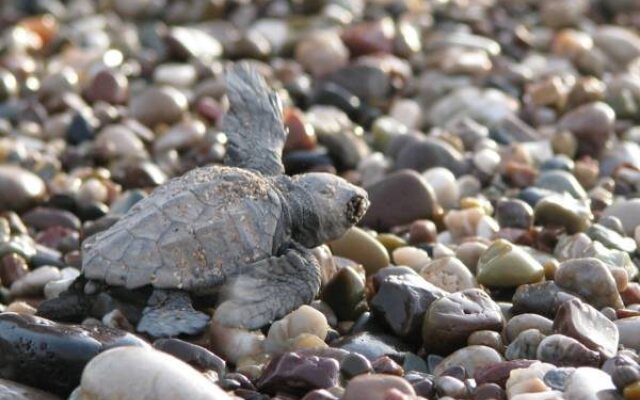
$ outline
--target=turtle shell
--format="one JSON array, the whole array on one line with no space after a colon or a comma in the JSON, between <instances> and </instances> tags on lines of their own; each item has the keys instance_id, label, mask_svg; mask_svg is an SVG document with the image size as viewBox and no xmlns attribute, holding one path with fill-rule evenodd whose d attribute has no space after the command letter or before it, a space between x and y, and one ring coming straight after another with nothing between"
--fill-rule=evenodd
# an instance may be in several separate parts
<instances>
[{"instance_id":1,"label":"turtle shell","mask_svg":"<svg viewBox=\"0 0 640 400\"><path fill-rule=\"evenodd\" d=\"M83 273L89 279L101 280L111 285L135 288L151 284L158 288L174 288L188 290L206 290L222 284L228 276L235 274L244 266L273 255L286 239L288 230L283 226L283 201L280 193L268 177L244 169L216 166L209 166L193 170L181 177L172 179L138 203L116 223L108 229L95 235L83 243Z\"/></svg>"}]
</instances>

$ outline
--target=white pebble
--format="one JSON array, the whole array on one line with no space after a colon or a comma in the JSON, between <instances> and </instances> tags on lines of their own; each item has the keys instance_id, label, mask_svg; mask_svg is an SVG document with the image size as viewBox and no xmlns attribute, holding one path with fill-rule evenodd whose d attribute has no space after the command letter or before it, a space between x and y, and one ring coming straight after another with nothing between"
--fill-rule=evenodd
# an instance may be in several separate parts
<instances>
[{"instance_id":1,"label":"white pebble","mask_svg":"<svg viewBox=\"0 0 640 400\"><path fill-rule=\"evenodd\" d=\"M30 272L16 281L11 285L10 292L11 296L16 297L22 296L37 295L41 294L43 289L48 282L59 280L61 277L61 273L58 268L51 266L43 266Z\"/></svg>"},{"instance_id":2,"label":"white pebble","mask_svg":"<svg viewBox=\"0 0 640 400\"><path fill-rule=\"evenodd\" d=\"M476 168L488 175L493 175L500 163L501 159L499 154L495 150L486 148L475 153L473 157L473 162Z\"/></svg>"},{"instance_id":3,"label":"white pebble","mask_svg":"<svg viewBox=\"0 0 640 400\"><path fill-rule=\"evenodd\" d=\"M265 338L261 332L257 331L250 331L243 329L227 327L215 321L210 324L210 344L213 351L218 355L231 363L235 363L244 357L259 354L263 352L263 346Z\"/></svg>"},{"instance_id":4,"label":"white pebble","mask_svg":"<svg viewBox=\"0 0 640 400\"><path fill-rule=\"evenodd\" d=\"M432 188L440 205L446 209L450 209L456 207L459 197L459 192L455 177L453 173L447 169L442 167L434 167L422 173L426 180Z\"/></svg>"},{"instance_id":5,"label":"white pebble","mask_svg":"<svg viewBox=\"0 0 640 400\"><path fill-rule=\"evenodd\" d=\"M395 249L392 254L392 258L395 265L404 265L409 267L417 271L421 269L424 265L430 261L430 258L427 252L421 249L414 247L410 246L406 246Z\"/></svg>"}]
</instances>

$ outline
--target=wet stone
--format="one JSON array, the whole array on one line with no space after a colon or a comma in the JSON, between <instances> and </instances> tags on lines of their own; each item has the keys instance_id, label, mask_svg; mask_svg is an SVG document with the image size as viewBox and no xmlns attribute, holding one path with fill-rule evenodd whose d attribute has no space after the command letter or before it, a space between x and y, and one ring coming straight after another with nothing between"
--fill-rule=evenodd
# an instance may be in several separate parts
<instances>
[{"instance_id":1,"label":"wet stone","mask_svg":"<svg viewBox=\"0 0 640 400\"><path fill-rule=\"evenodd\" d=\"M478 262L477 271L477 278L479 283L492 287L516 287L523 284L539 282L543 277L544 271L543 266L527 253L517 246L512 244L505 240L500 239L493 242L493 244L483 253Z\"/></svg>"},{"instance_id":2,"label":"wet stone","mask_svg":"<svg viewBox=\"0 0 640 400\"><path fill-rule=\"evenodd\" d=\"M320 357L309 357L301 356L295 353L286 353L277 357L270 361L257 384L259 389L268 393L273 393L277 391L287 391L295 393L304 393L310 390L334 387L338 382L339 367L338 362L332 359Z\"/></svg>"},{"instance_id":3,"label":"wet stone","mask_svg":"<svg viewBox=\"0 0 640 400\"><path fill-rule=\"evenodd\" d=\"M515 314L522 313L530 313L542 315L548 318L554 318L557 310L560 305L576 296L562 289L552 281L548 281L539 283L523 285L519 287L513 297L513 311Z\"/></svg>"},{"instance_id":4,"label":"wet stone","mask_svg":"<svg viewBox=\"0 0 640 400\"><path fill-rule=\"evenodd\" d=\"M536 353L540 344L546 336L536 329L528 329L521 332L508 346L505 351L505 357L507 360L528 359L536 359Z\"/></svg>"},{"instance_id":5,"label":"wet stone","mask_svg":"<svg viewBox=\"0 0 640 400\"><path fill-rule=\"evenodd\" d=\"M172 339L162 339L156 340L153 344L154 348L169 354L181 360L195 368L201 371L213 370L220 375L224 374L226 365L224 360L214 354L205 348L179 339L170 338Z\"/></svg>"},{"instance_id":6,"label":"wet stone","mask_svg":"<svg viewBox=\"0 0 640 400\"><path fill-rule=\"evenodd\" d=\"M342 361L340 364L340 371L345 378L349 379L354 377L358 375L365 374L372 372L373 370L371 363L367 358L357 353L349 353Z\"/></svg>"},{"instance_id":7,"label":"wet stone","mask_svg":"<svg viewBox=\"0 0 640 400\"><path fill-rule=\"evenodd\" d=\"M2 377L59 394L66 395L79 384L82 371L89 360L104 350L120 346L134 346L147 347L146 343L135 336L125 332L99 326L87 327L72 325L63 325L38 317L8 313L0 314L0 354L1 362L4 367Z\"/></svg>"},{"instance_id":8,"label":"wet stone","mask_svg":"<svg viewBox=\"0 0 640 400\"><path fill-rule=\"evenodd\" d=\"M339 320L353 320L363 311L359 306L364 299L364 294L365 286L362 278L352 267L344 267L326 284L321 294L321 299L330 306L335 313Z\"/></svg>"}]
</instances>

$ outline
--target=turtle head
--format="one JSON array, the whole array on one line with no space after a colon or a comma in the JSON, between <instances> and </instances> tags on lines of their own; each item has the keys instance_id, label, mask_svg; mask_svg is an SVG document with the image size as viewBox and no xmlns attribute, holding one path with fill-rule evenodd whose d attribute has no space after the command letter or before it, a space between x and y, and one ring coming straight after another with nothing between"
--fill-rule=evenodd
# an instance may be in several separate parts
<instances>
[{"instance_id":1,"label":"turtle head","mask_svg":"<svg viewBox=\"0 0 640 400\"><path fill-rule=\"evenodd\" d=\"M308 173L293 177L294 187L292 194L293 215L292 238L307 247L315 247L329 241L340 237L363 217L369 206L368 196L366 191L349 183L343 179L334 175L326 173Z\"/></svg>"}]
</instances>

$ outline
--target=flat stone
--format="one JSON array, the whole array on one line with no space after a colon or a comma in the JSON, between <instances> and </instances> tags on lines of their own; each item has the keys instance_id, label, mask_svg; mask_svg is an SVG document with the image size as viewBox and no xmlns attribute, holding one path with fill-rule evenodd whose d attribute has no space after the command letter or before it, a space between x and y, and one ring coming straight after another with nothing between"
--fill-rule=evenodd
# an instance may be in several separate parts
<instances>
[{"instance_id":1,"label":"flat stone","mask_svg":"<svg viewBox=\"0 0 640 400\"><path fill-rule=\"evenodd\" d=\"M576 299L572 299L564 303L558 310L554 323L554 331L574 338L589 348L600 353L605 358L613 357L617 351L619 342L619 333L616 325L597 310L589 305Z\"/></svg>"},{"instance_id":2,"label":"flat stone","mask_svg":"<svg viewBox=\"0 0 640 400\"><path fill-rule=\"evenodd\" d=\"M575 339L561 334L553 334L543 339L538 346L535 358L543 362L562 367L566 366L575 367L580 367L584 366L599 367L601 360L599 353L591 350Z\"/></svg>"},{"instance_id":3,"label":"flat stone","mask_svg":"<svg viewBox=\"0 0 640 400\"><path fill-rule=\"evenodd\" d=\"M455 257L441 257L430 262L423 266L419 274L427 281L444 290L450 292L454 292L479 287L473 275L465 265L460 260Z\"/></svg>"},{"instance_id":4,"label":"flat stone","mask_svg":"<svg viewBox=\"0 0 640 400\"><path fill-rule=\"evenodd\" d=\"M563 397L567 400L599 400L603 398L616 398L616 389L609 375L598 369L587 367L577 368L567 381Z\"/></svg>"},{"instance_id":5,"label":"flat stone","mask_svg":"<svg viewBox=\"0 0 640 400\"><path fill-rule=\"evenodd\" d=\"M402 147L395 158L395 168L399 170L404 169L409 169L422 172L431 168L440 167L445 168L453 173L454 175L459 176L466 172L466 167L461 153L450 145L442 140L427 137L415 140Z\"/></svg>"},{"instance_id":6,"label":"flat stone","mask_svg":"<svg viewBox=\"0 0 640 400\"><path fill-rule=\"evenodd\" d=\"M148 348L130 347L123 347L107 351L92 359L83 371L79 394L79 400L101 399L116 400L137 400L150 398L150 393L156 400L185 400L189 399L198 400L221 400L232 399L225 392L196 370L184 362L166 353Z\"/></svg>"}]
</instances>

